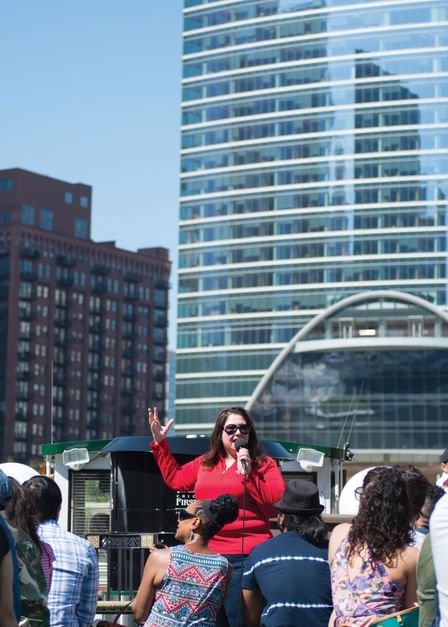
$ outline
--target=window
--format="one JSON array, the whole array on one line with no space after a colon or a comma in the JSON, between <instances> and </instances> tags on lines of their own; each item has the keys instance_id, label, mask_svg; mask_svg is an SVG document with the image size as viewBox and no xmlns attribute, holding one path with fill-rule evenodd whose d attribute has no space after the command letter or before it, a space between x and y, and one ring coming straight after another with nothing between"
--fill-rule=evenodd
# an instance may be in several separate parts
<instances>
[{"instance_id":1,"label":"window","mask_svg":"<svg viewBox=\"0 0 448 627\"><path fill-rule=\"evenodd\" d=\"M78 218L75 220L75 224L74 233L75 237L82 239L87 239L88 235L88 227L87 220Z\"/></svg>"},{"instance_id":2,"label":"window","mask_svg":"<svg viewBox=\"0 0 448 627\"><path fill-rule=\"evenodd\" d=\"M65 307L67 303L67 292L64 290L56 289L55 292L55 301L56 305L64 306Z\"/></svg>"},{"instance_id":3,"label":"window","mask_svg":"<svg viewBox=\"0 0 448 627\"><path fill-rule=\"evenodd\" d=\"M52 211L48 209L41 209L40 214L40 227L46 230L53 230L53 211Z\"/></svg>"},{"instance_id":4,"label":"window","mask_svg":"<svg viewBox=\"0 0 448 627\"><path fill-rule=\"evenodd\" d=\"M25 422L20 422L16 421L14 425L14 434L16 438L19 437L26 437L27 433L27 423Z\"/></svg>"},{"instance_id":5,"label":"window","mask_svg":"<svg viewBox=\"0 0 448 627\"><path fill-rule=\"evenodd\" d=\"M15 441L14 444L13 450L15 454L26 454L26 443L24 442L19 442Z\"/></svg>"},{"instance_id":6,"label":"window","mask_svg":"<svg viewBox=\"0 0 448 627\"><path fill-rule=\"evenodd\" d=\"M9 191L13 189L13 180L11 179L0 179L0 191Z\"/></svg>"},{"instance_id":7,"label":"window","mask_svg":"<svg viewBox=\"0 0 448 627\"><path fill-rule=\"evenodd\" d=\"M156 289L155 292L155 304L158 306L162 306L166 305L166 297L167 295L165 291L163 290Z\"/></svg>"},{"instance_id":8,"label":"window","mask_svg":"<svg viewBox=\"0 0 448 627\"><path fill-rule=\"evenodd\" d=\"M35 211L33 206L25 204L24 203L21 207L21 224L28 225L34 225L34 221Z\"/></svg>"},{"instance_id":9,"label":"window","mask_svg":"<svg viewBox=\"0 0 448 627\"><path fill-rule=\"evenodd\" d=\"M10 224L14 221L14 217L12 214L8 213L1 213L0 216L0 223L3 224Z\"/></svg>"},{"instance_id":10,"label":"window","mask_svg":"<svg viewBox=\"0 0 448 627\"><path fill-rule=\"evenodd\" d=\"M80 206L83 208L88 208L89 206L89 198L85 196L81 196L80 199Z\"/></svg>"},{"instance_id":11,"label":"window","mask_svg":"<svg viewBox=\"0 0 448 627\"><path fill-rule=\"evenodd\" d=\"M27 259L24 259L20 260L20 269L21 273L26 274L31 274L33 270L33 264L31 260Z\"/></svg>"},{"instance_id":12,"label":"window","mask_svg":"<svg viewBox=\"0 0 448 627\"><path fill-rule=\"evenodd\" d=\"M48 298L49 293L49 289L48 286L38 285L37 288L37 293L38 297L47 298ZM32 285L30 284L29 284L30 286Z\"/></svg>"},{"instance_id":13,"label":"window","mask_svg":"<svg viewBox=\"0 0 448 627\"><path fill-rule=\"evenodd\" d=\"M66 204L72 204L73 200L73 194L70 192L65 192L64 196L64 200Z\"/></svg>"}]
</instances>

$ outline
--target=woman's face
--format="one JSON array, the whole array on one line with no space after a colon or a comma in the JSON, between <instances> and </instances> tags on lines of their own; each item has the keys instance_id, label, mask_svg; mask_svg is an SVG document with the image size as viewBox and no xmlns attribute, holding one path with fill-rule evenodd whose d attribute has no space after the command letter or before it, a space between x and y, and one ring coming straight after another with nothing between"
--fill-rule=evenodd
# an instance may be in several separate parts
<instances>
[{"instance_id":1,"label":"woman's face","mask_svg":"<svg viewBox=\"0 0 448 627\"><path fill-rule=\"evenodd\" d=\"M196 501L189 504L186 508L179 511L178 516L178 523L175 536L176 540L185 543L189 540L190 534L193 529L193 522L197 520L195 513L200 503Z\"/></svg>"},{"instance_id":2,"label":"woman's face","mask_svg":"<svg viewBox=\"0 0 448 627\"><path fill-rule=\"evenodd\" d=\"M243 439L247 444L249 440L249 434L247 422L241 415L232 412L227 418L222 431L222 442L225 452L229 455L236 457L236 453L235 444L238 439ZM240 429L248 432L242 433Z\"/></svg>"}]
</instances>

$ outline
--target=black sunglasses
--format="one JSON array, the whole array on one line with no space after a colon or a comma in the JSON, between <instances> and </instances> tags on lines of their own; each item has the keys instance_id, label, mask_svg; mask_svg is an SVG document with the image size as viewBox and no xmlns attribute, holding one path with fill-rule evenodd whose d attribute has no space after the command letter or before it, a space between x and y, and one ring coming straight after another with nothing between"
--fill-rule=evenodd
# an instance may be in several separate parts
<instances>
[{"instance_id":1,"label":"black sunglasses","mask_svg":"<svg viewBox=\"0 0 448 627\"><path fill-rule=\"evenodd\" d=\"M177 511L177 516L178 522L194 518L196 517L196 514L191 513L189 512L185 509L181 509Z\"/></svg>"},{"instance_id":2,"label":"black sunglasses","mask_svg":"<svg viewBox=\"0 0 448 627\"><path fill-rule=\"evenodd\" d=\"M229 435L234 435L238 430L241 434L245 435L249 433L251 428L250 429L250 425L246 424L241 424L237 425L233 424L228 424L222 429Z\"/></svg>"}]
</instances>

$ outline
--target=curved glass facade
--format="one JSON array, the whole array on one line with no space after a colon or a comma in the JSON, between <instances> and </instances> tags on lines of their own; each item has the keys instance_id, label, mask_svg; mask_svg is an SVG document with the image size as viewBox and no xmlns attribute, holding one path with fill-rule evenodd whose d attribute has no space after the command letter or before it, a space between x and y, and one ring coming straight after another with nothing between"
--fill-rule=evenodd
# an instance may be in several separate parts
<instances>
[{"instance_id":1,"label":"curved glass facade","mask_svg":"<svg viewBox=\"0 0 448 627\"><path fill-rule=\"evenodd\" d=\"M260 405L254 413L258 427L266 435L270 434L280 439L326 445L344 444L347 436L352 447L363 449L408 448L413 449L438 448L447 440L448 430L446 423L448 408L448 350L415 349L407 350L388 349L378 350L372 349L316 351L293 354L275 376L272 385L263 397L264 406Z\"/></svg>"},{"instance_id":2,"label":"curved glass facade","mask_svg":"<svg viewBox=\"0 0 448 627\"><path fill-rule=\"evenodd\" d=\"M342 447L348 439L353 447L364 449L406 448L413 449L437 448L448 439L448 320L415 304L391 298L373 298L370 291L370 299L346 306L335 313L319 317L293 341L260 383L249 404L257 425L265 435L290 440Z\"/></svg>"},{"instance_id":3,"label":"curved glass facade","mask_svg":"<svg viewBox=\"0 0 448 627\"><path fill-rule=\"evenodd\" d=\"M448 0L228 0L185 0L183 79L176 423L178 430L201 430L201 423L210 424L221 406L245 403L279 351L314 315L355 292L387 288L411 292L445 309L447 305L448 91Z\"/></svg>"}]
</instances>

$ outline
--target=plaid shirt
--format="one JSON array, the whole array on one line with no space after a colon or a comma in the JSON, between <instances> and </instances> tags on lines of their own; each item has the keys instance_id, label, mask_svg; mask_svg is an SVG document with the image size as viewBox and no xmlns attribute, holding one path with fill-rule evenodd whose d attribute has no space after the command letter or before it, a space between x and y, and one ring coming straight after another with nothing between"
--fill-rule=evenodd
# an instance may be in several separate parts
<instances>
[{"instance_id":1,"label":"plaid shirt","mask_svg":"<svg viewBox=\"0 0 448 627\"><path fill-rule=\"evenodd\" d=\"M40 525L39 529L40 537L52 547L55 555L51 588L49 594L48 604L50 612L50 627L87 627L93 622L95 614L98 595L99 579L97 560L94 548L84 539L61 529L55 520L47 520Z\"/></svg>"}]
</instances>

